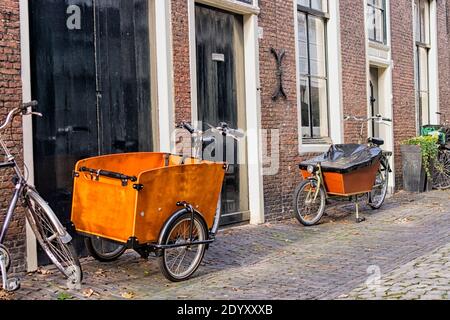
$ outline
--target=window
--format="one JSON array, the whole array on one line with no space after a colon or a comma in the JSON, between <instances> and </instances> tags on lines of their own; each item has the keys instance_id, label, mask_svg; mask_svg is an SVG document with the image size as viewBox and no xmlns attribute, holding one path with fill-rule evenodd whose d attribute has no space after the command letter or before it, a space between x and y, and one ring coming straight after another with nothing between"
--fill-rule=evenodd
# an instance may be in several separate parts
<instances>
[{"instance_id":1,"label":"window","mask_svg":"<svg viewBox=\"0 0 450 320\"><path fill-rule=\"evenodd\" d=\"M367 0L367 23L369 35L369 40L385 44L386 42L386 0Z\"/></svg>"},{"instance_id":2,"label":"window","mask_svg":"<svg viewBox=\"0 0 450 320\"><path fill-rule=\"evenodd\" d=\"M326 47L326 30L328 2L321 0L298 0L298 37L299 55L301 115L302 139L317 139L329 137L328 100L328 95Z\"/></svg>"},{"instance_id":3,"label":"window","mask_svg":"<svg viewBox=\"0 0 450 320\"><path fill-rule=\"evenodd\" d=\"M419 127L430 123L429 75L429 51L431 47L430 44L430 5L429 0L415 0L415 27L416 49L417 62L416 63L416 86L419 114Z\"/></svg>"}]
</instances>

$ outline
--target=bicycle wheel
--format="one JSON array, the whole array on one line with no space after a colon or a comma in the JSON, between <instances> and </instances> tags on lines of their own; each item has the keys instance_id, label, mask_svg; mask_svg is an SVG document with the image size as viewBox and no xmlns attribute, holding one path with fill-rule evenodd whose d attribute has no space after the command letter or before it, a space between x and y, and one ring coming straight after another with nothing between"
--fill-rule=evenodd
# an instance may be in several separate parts
<instances>
[{"instance_id":1,"label":"bicycle wheel","mask_svg":"<svg viewBox=\"0 0 450 320\"><path fill-rule=\"evenodd\" d=\"M28 209L26 213L28 221L39 243L52 262L65 277L69 278L72 284L77 284L82 282L82 272L79 260L72 243L71 238L50 207L40 196L36 191L29 189L25 195L25 199Z\"/></svg>"},{"instance_id":2,"label":"bicycle wheel","mask_svg":"<svg viewBox=\"0 0 450 320\"><path fill-rule=\"evenodd\" d=\"M450 189L450 150L440 150L439 152L438 159L434 165L433 174L433 188L441 190Z\"/></svg>"},{"instance_id":3,"label":"bicycle wheel","mask_svg":"<svg viewBox=\"0 0 450 320\"><path fill-rule=\"evenodd\" d=\"M162 273L169 281L176 282L186 280L192 276L198 268L205 254L206 245L202 244L203 245L185 246L168 249L164 249L162 255L157 259ZM191 213L185 213L172 223L163 237L162 245L177 245L188 244L190 241ZM204 241L207 237L207 228L201 216L195 213L192 233L193 241Z\"/></svg>"},{"instance_id":4,"label":"bicycle wheel","mask_svg":"<svg viewBox=\"0 0 450 320\"><path fill-rule=\"evenodd\" d=\"M100 262L111 262L116 260L122 256L127 249L127 245L121 244L98 237L85 237L85 243L86 247L90 255Z\"/></svg>"},{"instance_id":5,"label":"bicycle wheel","mask_svg":"<svg viewBox=\"0 0 450 320\"><path fill-rule=\"evenodd\" d=\"M325 209L326 201L326 194L322 187L317 194L317 180L305 180L297 187L294 193L294 215L300 223L306 226L312 226L318 223L322 217Z\"/></svg>"},{"instance_id":6,"label":"bicycle wheel","mask_svg":"<svg viewBox=\"0 0 450 320\"><path fill-rule=\"evenodd\" d=\"M368 195L368 200L367 204L374 210L381 208L383 204L387 194L389 179L389 166L387 160L383 158L380 163L380 168L377 173L374 185L372 191Z\"/></svg>"}]
</instances>

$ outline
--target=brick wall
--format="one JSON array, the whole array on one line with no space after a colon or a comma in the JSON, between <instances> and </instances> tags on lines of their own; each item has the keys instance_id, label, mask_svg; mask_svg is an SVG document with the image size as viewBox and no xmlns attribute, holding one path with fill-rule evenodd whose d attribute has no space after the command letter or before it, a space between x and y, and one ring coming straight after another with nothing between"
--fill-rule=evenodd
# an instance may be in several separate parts
<instances>
[{"instance_id":1,"label":"brick wall","mask_svg":"<svg viewBox=\"0 0 450 320\"><path fill-rule=\"evenodd\" d=\"M172 0L171 4L172 18L172 30L173 52L173 69L174 75L175 115L176 124L182 121L191 121L191 91L189 41L188 0Z\"/></svg>"},{"instance_id":2,"label":"brick wall","mask_svg":"<svg viewBox=\"0 0 450 320\"><path fill-rule=\"evenodd\" d=\"M280 129L280 171L278 175L264 177L265 210L267 220L289 216L292 209L292 194L296 185L300 180L298 166L299 161L297 101L296 78L295 42L294 7L293 0L260 0L260 6L261 12L259 18L259 24L264 30L263 37L260 41L260 68L261 90L261 120L263 129ZM271 47L277 50L286 49L286 57L283 64L284 78L283 76L284 86L287 96L287 100L280 99L274 102L271 98L276 88L277 81L276 76L276 61L270 51Z\"/></svg>"},{"instance_id":3,"label":"brick wall","mask_svg":"<svg viewBox=\"0 0 450 320\"><path fill-rule=\"evenodd\" d=\"M364 14L365 10L363 1L345 0L340 0L339 4L340 8L341 45L342 67L342 86L344 114L348 114L365 117L367 114L367 85L366 58L366 48L365 27ZM353 122L346 122L344 129L344 140L346 143L357 142L360 124Z\"/></svg>"},{"instance_id":4,"label":"brick wall","mask_svg":"<svg viewBox=\"0 0 450 320\"><path fill-rule=\"evenodd\" d=\"M392 46L392 57L394 64L392 77L393 93L393 109L395 153L395 159L397 187L401 189L402 183L401 175L402 167L400 148L400 142L417 134L416 116L415 85L414 50L415 50L413 28L412 1L408 0L396 0L391 2L391 24Z\"/></svg>"},{"instance_id":5,"label":"brick wall","mask_svg":"<svg viewBox=\"0 0 450 320\"><path fill-rule=\"evenodd\" d=\"M19 0L2 0L0 3L0 121L3 121L8 111L17 106L21 101L21 86L20 41L19 18ZM6 244L12 256L12 272L20 272L25 270L25 222L23 213L18 210L14 219L11 224L7 238ZM0 174L0 221L2 224L5 217L6 209L12 195L11 190L13 186L11 182L12 172L3 170ZM22 153L22 135L20 117L18 117L9 131L4 132L4 137L9 147L13 147L12 150L17 152L19 163ZM3 161L4 152L0 152L1 157L0 161Z\"/></svg>"},{"instance_id":6,"label":"brick wall","mask_svg":"<svg viewBox=\"0 0 450 320\"><path fill-rule=\"evenodd\" d=\"M437 1L437 9L438 15L437 19L438 31L438 39L439 51L438 55L439 65L439 74L440 106L440 111L447 114L447 119L450 119L450 44L450 8L448 0Z\"/></svg>"}]
</instances>

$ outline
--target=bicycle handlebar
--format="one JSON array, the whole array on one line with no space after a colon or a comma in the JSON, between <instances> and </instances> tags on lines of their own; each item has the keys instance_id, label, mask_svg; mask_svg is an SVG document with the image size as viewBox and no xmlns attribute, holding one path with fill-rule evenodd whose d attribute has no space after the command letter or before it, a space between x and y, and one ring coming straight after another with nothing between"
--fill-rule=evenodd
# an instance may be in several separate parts
<instances>
[{"instance_id":1,"label":"bicycle handlebar","mask_svg":"<svg viewBox=\"0 0 450 320\"><path fill-rule=\"evenodd\" d=\"M183 122L177 127L182 128L183 128L187 130L190 134L194 134L195 133L195 129L191 126L191 124L184 122Z\"/></svg>"},{"instance_id":2,"label":"bicycle handlebar","mask_svg":"<svg viewBox=\"0 0 450 320\"><path fill-rule=\"evenodd\" d=\"M33 107L37 107L38 103L37 101L32 101L27 103L23 103L20 108L15 108L9 112L4 123L0 126L0 130L2 130L7 127L9 123L13 120L14 117L20 114L23 116L27 115L31 115L42 116L42 114L38 112L33 111ZM31 111L27 110L31 107Z\"/></svg>"},{"instance_id":3,"label":"bicycle handlebar","mask_svg":"<svg viewBox=\"0 0 450 320\"><path fill-rule=\"evenodd\" d=\"M36 107L38 106L38 102L35 100L27 103L23 103L22 105L22 108Z\"/></svg>"},{"instance_id":4,"label":"bicycle handlebar","mask_svg":"<svg viewBox=\"0 0 450 320\"><path fill-rule=\"evenodd\" d=\"M241 131L229 128L227 123L223 122L221 123L220 123L218 127L214 127L210 125L209 124L210 128L213 132L218 132L224 136L229 136L238 139L242 138L246 135L241 132ZM192 136L195 132L201 135L203 134L203 132L195 129L193 127L191 124L185 122L181 122L177 127L177 128L181 128L187 130Z\"/></svg>"}]
</instances>

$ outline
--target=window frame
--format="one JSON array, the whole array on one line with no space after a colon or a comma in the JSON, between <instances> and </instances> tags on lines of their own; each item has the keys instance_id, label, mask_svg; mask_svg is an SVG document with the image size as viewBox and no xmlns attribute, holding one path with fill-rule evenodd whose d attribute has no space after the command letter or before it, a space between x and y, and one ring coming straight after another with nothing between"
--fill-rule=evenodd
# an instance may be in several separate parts
<instances>
[{"instance_id":1,"label":"window frame","mask_svg":"<svg viewBox=\"0 0 450 320\"><path fill-rule=\"evenodd\" d=\"M429 121L431 119L430 96L430 60L431 38L431 7L430 0L417 0L418 10L414 10L416 16L418 11L418 16L415 17L415 24L414 29L416 61L415 65L416 71L416 96L418 111L417 109L418 115L417 116L419 131L421 126L425 125L422 118L423 112L423 107L422 100L421 96L422 92L427 92L428 117ZM428 8L428 18L427 20L429 25L427 26L426 30L428 30L428 35L425 36L429 38L429 43L422 42L422 28L420 16L420 11L421 5L423 1L426 1ZM421 49L425 49L426 53L427 76L427 91L422 90L421 85L421 81L423 76L421 72L421 66L423 62L420 53ZM419 27L419 39L417 39L417 27ZM416 1L414 1L414 6L416 6Z\"/></svg>"},{"instance_id":2,"label":"window frame","mask_svg":"<svg viewBox=\"0 0 450 320\"><path fill-rule=\"evenodd\" d=\"M297 14L301 13L305 15L306 34L307 58L308 74L302 74L299 69L298 79L307 78L308 86L308 93L309 123L310 137L303 137L303 128L304 126L301 120L300 123L301 139L308 142L313 141L325 141L330 138L330 116L329 118L330 111L329 82L328 49L328 39L327 24L330 17L329 13L317 10L312 8L297 4ZM325 76L316 76L311 74L310 44L309 25L309 16L321 19L324 24L324 40L325 62L324 60L325 68ZM326 84L326 88L327 128L328 135L325 137L314 137L314 128L313 115L311 101L312 101L311 88L312 79L324 80ZM299 28L298 18L296 24L296 28ZM302 118L302 111L300 107L300 119ZM329 4L327 0L327 9L329 8ZM308 1L311 7L311 0ZM299 46L298 42L296 45Z\"/></svg>"},{"instance_id":3,"label":"window frame","mask_svg":"<svg viewBox=\"0 0 450 320\"><path fill-rule=\"evenodd\" d=\"M374 19L376 19L376 14L377 10L381 12L382 14L383 40L381 41L376 39L377 37L376 26L376 22L371 23L370 26L374 26L374 35L375 39L371 38L370 31L368 34L368 39L373 42L385 45L387 44L387 14L386 0L380 0L382 1L382 5L381 7L377 5L368 2L367 0L367 7L371 8Z\"/></svg>"}]
</instances>

